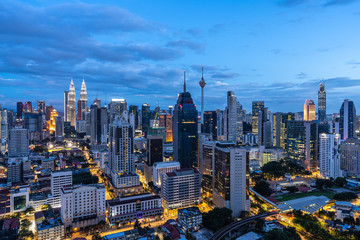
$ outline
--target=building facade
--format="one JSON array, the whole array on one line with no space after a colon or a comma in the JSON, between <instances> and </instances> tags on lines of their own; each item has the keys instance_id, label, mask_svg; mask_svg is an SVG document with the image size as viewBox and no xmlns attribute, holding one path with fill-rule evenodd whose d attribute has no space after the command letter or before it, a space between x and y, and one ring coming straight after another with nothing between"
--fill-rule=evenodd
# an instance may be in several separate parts
<instances>
[{"instance_id":1,"label":"building facade","mask_svg":"<svg viewBox=\"0 0 360 240\"><path fill-rule=\"evenodd\" d=\"M318 118L320 122L326 122L326 98L325 83L323 80L320 84L320 87L318 93Z\"/></svg>"},{"instance_id":2,"label":"building facade","mask_svg":"<svg viewBox=\"0 0 360 240\"><path fill-rule=\"evenodd\" d=\"M340 112L340 116L339 129L341 136L341 138L345 140L349 138L356 138L356 109L354 104L352 100L345 99L341 107Z\"/></svg>"},{"instance_id":3,"label":"building facade","mask_svg":"<svg viewBox=\"0 0 360 240\"><path fill-rule=\"evenodd\" d=\"M320 133L319 136L319 165L320 173L323 177L336 179L338 177L342 177L342 172L340 166L340 144L341 138L340 134L332 134Z\"/></svg>"}]
</instances>

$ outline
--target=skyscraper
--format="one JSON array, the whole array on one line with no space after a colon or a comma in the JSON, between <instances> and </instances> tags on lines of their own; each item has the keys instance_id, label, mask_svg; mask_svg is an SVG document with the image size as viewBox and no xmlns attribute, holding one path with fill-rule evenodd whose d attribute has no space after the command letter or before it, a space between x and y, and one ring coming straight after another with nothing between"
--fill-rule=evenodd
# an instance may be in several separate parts
<instances>
[{"instance_id":1,"label":"skyscraper","mask_svg":"<svg viewBox=\"0 0 360 240\"><path fill-rule=\"evenodd\" d=\"M319 165L320 173L323 177L328 178L332 177L334 180L338 177L342 177L342 172L340 168L340 142L341 138L340 134L326 134L324 133L319 135Z\"/></svg>"},{"instance_id":2,"label":"skyscraper","mask_svg":"<svg viewBox=\"0 0 360 240\"><path fill-rule=\"evenodd\" d=\"M197 119L197 110L190 93L186 91L186 82L185 71L184 73L184 92L178 94L177 102L174 109L173 114L173 136L174 156L174 160L180 162L182 168L187 167L192 167L197 165L197 152L198 142Z\"/></svg>"},{"instance_id":3,"label":"skyscraper","mask_svg":"<svg viewBox=\"0 0 360 240\"><path fill-rule=\"evenodd\" d=\"M8 155L9 157L28 156L29 154L29 133L28 129L19 128L15 128L10 130L9 135L9 140Z\"/></svg>"},{"instance_id":4,"label":"skyscraper","mask_svg":"<svg viewBox=\"0 0 360 240\"><path fill-rule=\"evenodd\" d=\"M234 93L235 92L229 91L227 93L227 106L224 113L224 130L225 140L237 142L237 106L236 97Z\"/></svg>"},{"instance_id":5,"label":"skyscraper","mask_svg":"<svg viewBox=\"0 0 360 240\"><path fill-rule=\"evenodd\" d=\"M340 112L340 119L339 128L341 136L341 138L345 140L348 138L356 138L356 109L354 104L353 101L349 100L350 99L345 99L341 107Z\"/></svg>"},{"instance_id":6,"label":"skyscraper","mask_svg":"<svg viewBox=\"0 0 360 240\"><path fill-rule=\"evenodd\" d=\"M38 101L38 112L44 114L46 109L45 108L45 101Z\"/></svg>"},{"instance_id":7,"label":"skyscraper","mask_svg":"<svg viewBox=\"0 0 360 240\"><path fill-rule=\"evenodd\" d=\"M67 121L70 122L70 125L75 127L76 123L76 98L75 87L73 83L73 82L72 78L71 81L68 94L67 114Z\"/></svg>"},{"instance_id":8,"label":"skyscraper","mask_svg":"<svg viewBox=\"0 0 360 240\"><path fill-rule=\"evenodd\" d=\"M304 121L311 121L315 120L315 104L313 100L307 99L306 100L304 106Z\"/></svg>"},{"instance_id":9,"label":"skyscraper","mask_svg":"<svg viewBox=\"0 0 360 240\"><path fill-rule=\"evenodd\" d=\"M24 110L26 112L32 112L32 102L31 101L27 101L26 103L25 101Z\"/></svg>"},{"instance_id":10,"label":"skyscraper","mask_svg":"<svg viewBox=\"0 0 360 240\"><path fill-rule=\"evenodd\" d=\"M68 103L69 91L64 91L64 122L68 122L68 118L67 120L68 114Z\"/></svg>"},{"instance_id":11,"label":"skyscraper","mask_svg":"<svg viewBox=\"0 0 360 240\"><path fill-rule=\"evenodd\" d=\"M206 81L204 80L203 73L203 66L202 69L202 77L199 83L199 84L201 88L201 123L205 122L204 121L204 116L203 118L204 112L204 88L206 84Z\"/></svg>"},{"instance_id":12,"label":"skyscraper","mask_svg":"<svg viewBox=\"0 0 360 240\"><path fill-rule=\"evenodd\" d=\"M23 103L21 102L17 102L17 106L16 119L22 119L23 111Z\"/></svg>"},{"instance_id":13,"label":"skyscraper","mask_svg":"<svg viewBox=\"0 0 360 240\"><path fill-rule=\"evenodd\" d=\"M112 99L109 105L110 113L110 122L114 121L115 117L117 116L121 116L123 112L127 110L127 103L125 99Z\"/></svg>"},{"instance_id":14,"label":"skyscraper","mask_svg":"<svg viewBox=\"0 0 360 240\"><path fill-rule=\"evenodd\" d=\"M129 108L129 113L132 113L134 115L135 121L135 128L136 130L139 126L139 113L138 106L134 105L130 105Z\"/></svg>"},{"instance_id":15,"label":"skyscraper","mask_svg":"<svg viewBox=\"0 0 360 240\"><path fill-rule=\"evenodd\" d=\"M253 101L252 104L252 132L254 135L258 134L258 126L259 118L258 116L260 111L263 112L264 110L264 101Z\"/></svg>"},{"instance_id":16,"label":"skyscraper","mask_svg":"<svg viewBox=\"0 0 360 240\"><path fill-rule=\"evenodd\" d=\"M242 103L241 105L238 101L236 104L236 125L237 133L236 138L237 142L242 142L243 138L243 130L244 114L244 110L242 108Z\"/></svg>"},{"instance_id":17,"label":"skyscraper","mask_svg":"<svg viewBox=\"0 0 360 240\"><path fill-rule=\"evenodd\" d=\"M318 117L320 122L325 122L326 120L326 98L325 83L323 80L320 84L320 88L318 92Z\"/></svg>"},{"instance_id":18,"label":"skyscraper","mask_svg":"<svg viewBox=\"0 0 360 240\"><path fill-rule=\"evenodd\" d=\"M80 100L78 100L78 107L77 120L84 120L86 119L87 105L88 100L87 99L87 92L86 85L84 79L83 80L81 87Z\"/></svg>"},{"instance_id":19,"label":"skyscraper","mask_svg":"<svg viewBox=\"0 0 360 240\"><path fill-rule=\"evenodd\" d=\"M212 140L217 140L217 115L216 111L205 111L203 114L203 121L202 132L210 134L212 136Z\"/></svg>"},{"instance_id":20,"label":"skyscraper","mask_svg":"<svg viewBox=\"0 0 360 240\"><path fill-rule=\"evenodd\" d=\"M107 142L107 122L108 124L107 117L107 110L105 107L101 107L96 105L92 105L90 108L90 125L89 123L90 131L90 138L92 145L97 145L106 144Z\"/></svg>"},{"instance_id":21,"label":"skyscraper","mask_svg":"<svg viewBox=\"0 0 360 240\"><path fill-rule=\"evenodd\" d=\"M135 172L134 148L133 144L134 132L133 130L134 126L129 122L129 118L128 111L124 110L121 116L117 116L113 122L110 126L109 131L109 161L112 179L113 183L116 188L120 188L137 186L141 185L140 184L139 176Z\"/></svg>"},{"instance_id":22,"label":"skyscraper","mask_svg":"<svg viewBox=\"0 0 360 240\"><path fill-rule=\"evenodd\" d=\"M142 106L141 113L141 123L143 132L146 128L150 127L150 114L151 116L150 109L150 105L148 103L144 103Z\"/></svg>"},{"instance_id":23,"label":"skyscraper","mask_svg":"<svg viewBox=\"0 0 360 240\"><path fill-rule=\"evenodd\" d=\"M273 122L272 120L273 128L273 146L276 147L282 147L285 151L287 148L287 136L288 122L291 121L295 120L295 114L293 113L284 113L278 112L273 114Z\"/></svg>"}]
</instances>

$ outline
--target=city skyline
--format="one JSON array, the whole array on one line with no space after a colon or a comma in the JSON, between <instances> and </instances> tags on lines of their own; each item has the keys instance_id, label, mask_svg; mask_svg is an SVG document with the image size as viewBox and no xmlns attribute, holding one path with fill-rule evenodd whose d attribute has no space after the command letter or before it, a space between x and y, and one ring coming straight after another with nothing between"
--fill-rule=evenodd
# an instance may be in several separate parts
<instances>
[{"instance_id":1,"label":"city skyline","mask_svg":"<svg viewBox=\"0 0 360 240\"><path fill-rule=\"evenodd\" d=\"M95 1L90 3L72 2L58 4L54 1L2 2L0 8L5 14L1 16L1 21L12 25L5 24L0 28L3 36L0 61L1 105L10 109L15 109L14 102L43 100L63 113L63 91L67 89L72 77L76 88L80 89L82 78L86 80L88 91L88 102L92 102L95 97L100 97L103 103L109 103L112 98L124 98L131 104L140 106L148 101L152 109L158 104L164 109L176 103L176 95L182 88L182 72L186 69L188 77L188 89L199 107L201 103L201 89L198 84L201 79L201 69L204 65L204 77L206 81L204 111L222 109L226 106L226 92L232 90L246 110L251 110L251 101L264 101L272 112L301 112L305 99L313 99L317 107L317 92L320 80L324 80L326 85L328 113L338 112L344 99L351 99L359 107L356 95L360 81L357 74L358 62L356 48L358 34L349 27L360 20L359 14L354 10L360 2L325 0L315 4L308 1L287 1L265 3L254 1L215 3L176 3L135 1L118 3L110 0L105 4ZM29 22L33 24L31 28L26 27Z\"/></svg>"}]
</instances>

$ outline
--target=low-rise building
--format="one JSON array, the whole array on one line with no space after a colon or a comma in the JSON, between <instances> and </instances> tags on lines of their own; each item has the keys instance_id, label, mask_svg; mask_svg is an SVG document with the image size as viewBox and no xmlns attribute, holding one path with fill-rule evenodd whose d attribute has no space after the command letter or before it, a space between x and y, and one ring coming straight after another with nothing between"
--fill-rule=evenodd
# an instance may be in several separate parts
<instances>
[{"instance_id":1,"label":"low-rise building","mask_svg":"<svg viewBox=\"0 0 360 240\"><path fill-rule=\"evenodd\" d=\"M35 218L36 228L38 239L39 240L45 240L52 239L50 240L60 239L64 239L65 235L65 228L63 223L61 219L60 211L59 207L54 209L37 212L34 214Z\"/></svg>"},{"instance_id":2,"label":"low-rise building","mask_svg":"<svg viewBox=\"0 0 360 240\"><path fill-rule=\"evenodd\" d=\"M102 238L105 240L135 240L139 239L139 233L137 229L132 229L134 230L130 230L122 232L106 235Z\"/></svg>"},{"instance_id":3,"label":"low-rise building","mask_svg":"<svg viewBox=\"0 0 360 240\"><path fill-rule=\"evenodd\" d=\"M186 208L180 209L178 211L178 221L184 231L192 231L197 230L200 228L200 224L202 224L202 214L199 209L200 208L194 207L188 207L190 208Z\"/></svg>"},{"instance_id":4,"label":"low-rise building","mask_svg":"<svg viewBox=\"0 0 360 240\"><path fill-rule=\"evenodd\" d=\"M163 215L162 201L160 195L142 194L110 200L107 201L108 219L110 223L124 223L136 220L137 219L142 219L160 217Z\"/></svg>"},{"instance_id":5,"label":"low-rise building","mask_svg":"<svg viewBox=\"0 0 360 240\"><path fill-rule=\"evenodd\" d=\"M342 220L347 217L351 217L355 218L355 219L360 217L360 206L355 205L349 202L341 201L336 201L335 206L336 214L336 218L340 220Z\"/></svg>"}]
</instances>

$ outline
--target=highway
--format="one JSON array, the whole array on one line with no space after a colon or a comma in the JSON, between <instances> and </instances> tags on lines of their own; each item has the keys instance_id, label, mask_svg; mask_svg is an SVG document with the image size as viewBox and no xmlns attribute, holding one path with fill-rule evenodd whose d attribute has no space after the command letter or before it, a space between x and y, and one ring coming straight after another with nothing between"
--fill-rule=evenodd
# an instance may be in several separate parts
<instances>
[{"instance_id":1,"label":"highway","mask_svg":"<svg viewBox=\"0 0 360 240\"><path fill-rule=\"evenodd\" d=\"M277 214L280 212L276 211L275 212L271 212L265 213L258 215L246 218L242 220L235 222L232 223L222 228L216 232L215 233L210 239L211 240L219 240L221 239L229 233L234 230L244 225L252 222L260 218L262 218Z\"/></svg>"}]
</instances>

